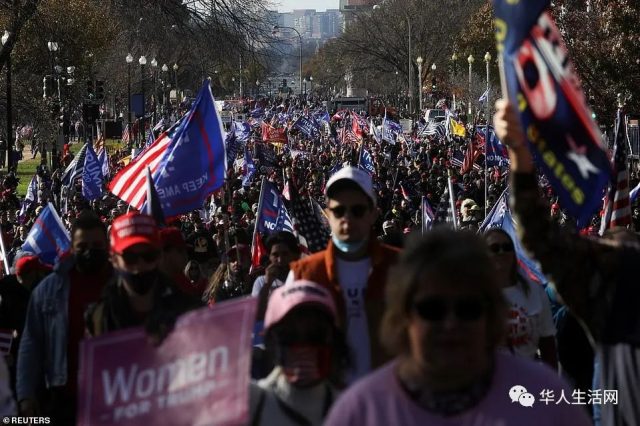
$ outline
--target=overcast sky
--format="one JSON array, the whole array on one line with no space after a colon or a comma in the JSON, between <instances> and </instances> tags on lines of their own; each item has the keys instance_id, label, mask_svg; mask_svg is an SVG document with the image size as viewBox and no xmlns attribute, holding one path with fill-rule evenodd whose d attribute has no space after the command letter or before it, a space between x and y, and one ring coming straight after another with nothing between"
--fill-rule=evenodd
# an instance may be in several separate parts
<instances>
[{"instance_id":1,"label":"overcast sky","mask_svg":"<svg viewBox=\"0 0 640 426\"><path fill-rule=\"evenodd\" d=\"M274 3L281 3L278 7L278 11L283 12L288 12L294 9L315 9L319 11L323 11L327 9L339 9L339 0L274 0Z\"/></svg>"}]
</instances>

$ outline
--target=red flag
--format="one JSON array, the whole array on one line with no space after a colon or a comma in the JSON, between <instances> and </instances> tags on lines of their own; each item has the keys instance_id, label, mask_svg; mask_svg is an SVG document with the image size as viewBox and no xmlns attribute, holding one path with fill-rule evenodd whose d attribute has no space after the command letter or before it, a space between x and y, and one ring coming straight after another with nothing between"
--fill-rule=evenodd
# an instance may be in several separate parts
<instances>
[{"instance_id":1,"label":"red flag","mask_svg":"<svg viewBox=\"0 0 640 426\"><path fill-rule=\"evenodd\" d=\"M253 241L251 249L251 263L250 272L252 272L257 268L261 267L261 261L264 256L267 255L267 251L263 243L259 231L254 233Z\"/></svg>"}]
</instances>

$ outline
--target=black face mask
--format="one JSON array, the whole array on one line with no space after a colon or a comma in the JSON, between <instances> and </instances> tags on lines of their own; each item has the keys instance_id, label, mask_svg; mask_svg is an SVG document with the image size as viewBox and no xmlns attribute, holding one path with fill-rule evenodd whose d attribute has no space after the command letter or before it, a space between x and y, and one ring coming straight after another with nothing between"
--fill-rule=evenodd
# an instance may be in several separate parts
<instances>
[{"instance_id":1,"label":"black face mask","mask_svg":"<svg viewBox=\"0 0 640 426\"><path fill-rule=\"evenodd\" d=\"M108 254L106 250L93 248L92 249L88 249L76 254L76 258L79 269L83 272L93 272L102 270L106 264L108 260Z\"/></svg>"},{"instance_id":2,"label":"black face mask","mask_svg":"<svg viewBox=\"0 0 640 426\"><path fill-rule=\"evenodd\" d=\"M145 295L151 290L158 280L160 273L158 269L154 269L149 271L134 273L123 271L119 271L120 276L128 283L129 283L135 293L139 295Z\"/></svg>"}]
</instances>

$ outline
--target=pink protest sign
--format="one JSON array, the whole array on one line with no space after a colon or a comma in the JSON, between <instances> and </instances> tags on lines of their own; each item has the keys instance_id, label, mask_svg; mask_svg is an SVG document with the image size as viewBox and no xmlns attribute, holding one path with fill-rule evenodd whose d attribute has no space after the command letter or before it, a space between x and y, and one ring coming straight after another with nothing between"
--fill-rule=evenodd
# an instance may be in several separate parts
<instances>
[{"instance_id":1,"label":"pink protest sign","mask_svg":"<svg viewBox=\"0 0 640 426\"><path fill-rule=\"evenodd\" d=\"M78 425L84 426L95 425L222 425L247 423L248 415L248 394L251 354L251 338L256 306L254 297L218 304L212 309L204 308L186 314L177 321L174 329L160 346L154 347L148 343L146 333L140 328L129 329L86 340L81 343L80 356L81 360L79 376Z\"/></svg>"}]
</instances>

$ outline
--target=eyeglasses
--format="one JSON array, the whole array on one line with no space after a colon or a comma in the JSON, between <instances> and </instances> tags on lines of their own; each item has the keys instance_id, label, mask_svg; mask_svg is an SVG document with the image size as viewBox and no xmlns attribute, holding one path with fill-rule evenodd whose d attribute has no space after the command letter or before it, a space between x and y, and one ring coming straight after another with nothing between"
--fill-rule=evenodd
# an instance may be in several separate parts
<instances>
[{"instance_id":1,"label":"eyeglasses","mask_svg":"<svg viewBox=\"0 0 640 426\"><path fill-rule=\"evenodd\" d=\"M482 298L473 296L461 298L456 300L452 303L440 297L433 297L425 299L414 304L414 310L423 320L428 321L435 322L444 320L449 312L453 311L457 319L467 322L475 321L481 318L484 314L486 309L485 304Z\"/></svg>"},{"instance_id":2,"label":"eyeglasses","mask_svg":"<svg viewBox=\"0 0 640 426\"><path fill-rule=\"evenodd\" d=\"M496 254L505 253L509 253L514 251L514 247L512 243L508 242L506 242L501 244L499 243L494 243L489 245L489 249L492 253Z\"/></svg>"},{"instance_id":3,"label":"eyeglasses","mask_svg":"<svg viewBox=\"0 0 640 426\"><path fill-rule=\"evenodd\" d=\"M368 206L361 204L349 206L340 205L329 209L336 218L339 219L345 216L348 210L354 218L362 218L368 210Z\"/></svg>"},{"instance_id":4,"label":"eyeglasses","mask_svg":"<svg viewBox=\"0 0 640 426\"><path fill-rule=\"evenodd\" d=\"M155 250L153 251L148 251L140 253L124 252L121 255L123 259L126 263L130 265L137 264L139 261L141 259L147 263L151 263L155 261L159 258L160 252Z\"/></svg>"}]
</instances>

